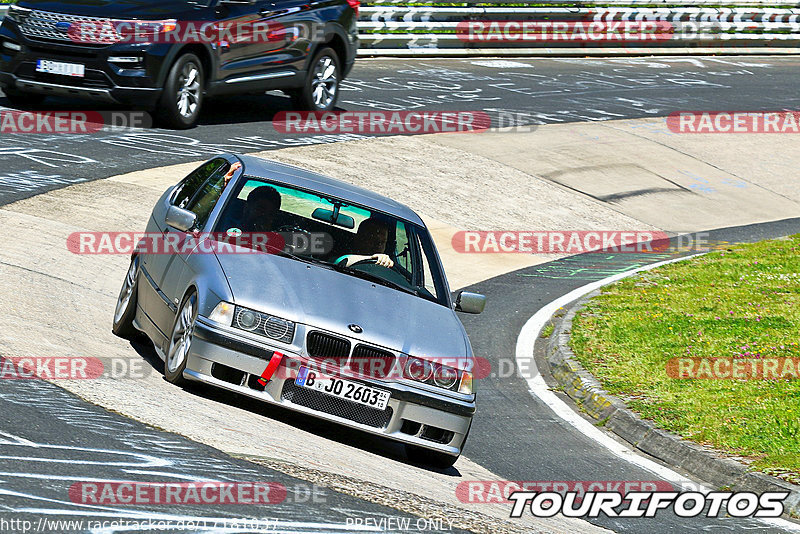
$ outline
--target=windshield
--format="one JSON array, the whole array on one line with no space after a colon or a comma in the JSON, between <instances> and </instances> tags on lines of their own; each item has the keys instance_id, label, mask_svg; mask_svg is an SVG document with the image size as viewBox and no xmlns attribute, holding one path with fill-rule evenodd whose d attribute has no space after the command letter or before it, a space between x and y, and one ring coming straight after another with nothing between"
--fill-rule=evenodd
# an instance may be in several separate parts
<instances>
[{"instance_id":1,"label":"windshield","mask_svg":"<svg viewBox=\"0 0 800 534\"><path fill-rule=\"evenodd\" d=\"M214 229L219 235L236 236L249 233L274 232L281 234L283 248L278 254L300 261L317 263L339 271L346 275L361 278L447 306L446 290L433 244L424 228L404 220L332 197L324 197L314 193L270 182L263 179L246 177L223 210Z\"/></svg>"}]
</instances>

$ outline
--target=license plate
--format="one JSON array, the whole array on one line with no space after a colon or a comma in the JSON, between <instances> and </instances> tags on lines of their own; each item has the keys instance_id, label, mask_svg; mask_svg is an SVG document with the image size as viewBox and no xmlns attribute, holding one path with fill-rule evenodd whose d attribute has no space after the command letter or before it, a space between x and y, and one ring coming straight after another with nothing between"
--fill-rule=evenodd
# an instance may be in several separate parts
<instances>
[{"instance_id":1,"label":"license plate","mask_svg":"<svg viewBox=\"0 0 800 534\"><path fill-rule=\"evenodd\" d=\"M76 77L84 77L85 71L85 66L81 64L66 63L47 60L37 60L36 71L45 73Z\"/></svg>"},{"instance_id":2,"label":"license plate","mask_svg":"<svg viewBox=\"0 0 800 534\"><path fill-rule=\"evenodd\" d=\"M295 380L296 385L366 406L380 410L385 409L391 396L390 392L347 380L331 377L309 369L305 367L301 367Z\"/></svg>"}]
</instances>

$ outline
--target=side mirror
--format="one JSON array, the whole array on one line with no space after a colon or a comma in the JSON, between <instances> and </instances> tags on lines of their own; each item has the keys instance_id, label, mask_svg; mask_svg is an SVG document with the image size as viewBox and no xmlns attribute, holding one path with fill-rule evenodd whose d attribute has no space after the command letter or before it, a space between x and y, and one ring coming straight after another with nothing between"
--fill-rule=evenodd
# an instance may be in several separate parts
<instances>
[{"instance_id":1,"label":"side mirror","mask_svg":"<svg viewBox=\"0 0 800 534\"><path fill-rule=\"evenodd\" d=\"M165 223L169 226L183 232L189 232L195 225L197 216L193 212L171 205L169 208L165 217Z\"/></svg>"},{"instance_id":2,"label":"side mirror","mask_svg":"<svg viewBox=\"0 0 800 534\"><path fill-rule=\"evenodd\" d=\"M459 291L455 296L455 311L473 314L479 314L483 312L486 304L486 297L480 294L469 292Z\"/></svg>"}]
</instances>

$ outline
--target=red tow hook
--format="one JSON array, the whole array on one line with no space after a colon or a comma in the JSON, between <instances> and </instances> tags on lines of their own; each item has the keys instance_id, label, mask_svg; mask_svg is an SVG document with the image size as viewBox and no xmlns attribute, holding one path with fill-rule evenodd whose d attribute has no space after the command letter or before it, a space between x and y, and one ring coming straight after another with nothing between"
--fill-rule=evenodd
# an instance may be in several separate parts
<instances>
[{"instance_id":1,"label":"red tow hook","mask_svg":"<svg viewBox=\"0 0 800 534\"><path fill-rule=\"evenodd\" d=\"M274 352L267 366L262 374L258 380L258 383L264 386L271 380L271 378L278 367L279 367L283 357L283 354L279 352Z\"/></svg>"}]
</instances>

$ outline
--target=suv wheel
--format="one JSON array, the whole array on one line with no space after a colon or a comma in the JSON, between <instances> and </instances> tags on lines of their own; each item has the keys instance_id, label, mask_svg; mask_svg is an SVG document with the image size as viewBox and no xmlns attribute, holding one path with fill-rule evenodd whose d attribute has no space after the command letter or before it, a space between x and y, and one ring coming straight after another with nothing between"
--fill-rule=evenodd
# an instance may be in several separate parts
<instances>
[{"instance_id":1,"label":"suv wheel","mask_svg":"<svg viewBox=\"0 0 800 534\"><path fill-rule=\"evenodd\" d=\"M158 108L159 117L165 126L177 129L186 129L194 127L198 120L202 106L204 85L204 73L201 61L196 55L189 53L179 57L170 70L164 88Z\"/></svg>"},{"instance_id":2,"label":"suv wheel","mask_svg":"<svg viewBox=\"0 0 800 534\"><path fill-rule=\"evenodd\" d=\"M338 98L338 91L341 71L338 57L332 48L326 47L318 51L310 65L308 74L304 86L291 92L294 107L299 110L318 111L326 111L334 108Z\"/></svg>"},{"instance_id":3,"label":"suv wheel","mask_svg":"<svg viewBox=\"0 0 800 534\"><path fill-rule=\"evenodd\" d=\"M33 108L41 104L44 100L45 96L40 94L19 92L18 90L10 88L3 88L3 92L5 96L14 107L25 109L29 108Z\"/></svg>"}]
</instances>

